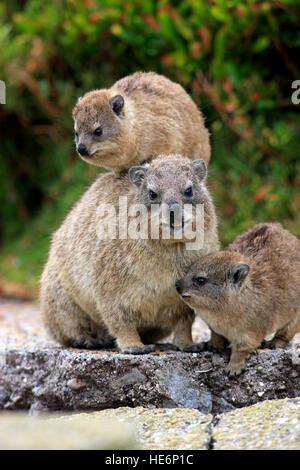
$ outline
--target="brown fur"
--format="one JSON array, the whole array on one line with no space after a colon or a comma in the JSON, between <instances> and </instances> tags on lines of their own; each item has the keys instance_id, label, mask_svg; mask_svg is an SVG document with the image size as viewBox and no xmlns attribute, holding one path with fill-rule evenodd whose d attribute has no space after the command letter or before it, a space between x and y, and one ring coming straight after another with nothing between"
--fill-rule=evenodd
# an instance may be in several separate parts
<instances>
[{"instance_id":1,"label":"brown fur","mask_svg":"<svg viewBox=\"0 0 300 470\"><path fill-rule=\"evenodd\" d=\"M300 329L300 241L278 224L266 223L257 225L245 233L237 237L227 250L207 255L193 265L180 283L180 292L182 297L190 307L194 309L213 330L212 345L217 347L224 346L224 339L228 339L232 351L230 362L227 369L231 374L239 374L248 355L260 345L264 339L274 334L273 344L278 347L284 347Z\"/></svg>"},{"instance_id":2,"label":"brown fur","mask_svg":"<svg viewBox=\"0 0 300 470\"><path fill-rule=\"evenodd\" d=\"M147 73L137 72L118 81L109 89L102 89L89 92L80 99L73 110L73 116L75 123L75 140L77 149L80 143L86 146L88 154L80 156L87 162L95 165L118 170L124 170L135 164L150 160L160 154L181 154L191 159L203 158L207 165L210 159L210 151L209 134L204 124L204 120L196 105L181 86L171 81L165 77L152 72ZM109 100L120 94L124 100L124 106L115 113ZM100 126L102 130L102 135L97 137L93 133Z\"/></svg>"},{"instance_id":3,"label":"brown fur","mask_svg":"<svg viewBox=\"0 0 300 470\"><path fill-rule=\"evenodd\" d=\"M177 155L157 157L149 166L130 169L131 178L143 173L143 178L136 186L132 184L127 173L121 176L111 173L99 177L70 212L60 228L54 235L48 261L45 267L41 282L41 307L48 330L55 339L64 345L82 347L97 347L108 344L114 337L122 351L134 353L150 352L151 348L145 348L143 343L152 343L174 332L174 343L181 348L192 345L191 328L194 317L192 310L177 296L174 282L200 254L204 255L219 248L214 207L204 182L203 166ZM150 184L165 204L182 203L184 184L193 186L192 204L204 203L206 228L203 248L199 250L186 250L184 241L169 240L99 239L96 232L99 223L97 209L101 203L111 203L118 210L119 195L128 195L128 206L132 201L143 203L150 210L151 202L145 197Z\"/></svg>"}]
</instances>

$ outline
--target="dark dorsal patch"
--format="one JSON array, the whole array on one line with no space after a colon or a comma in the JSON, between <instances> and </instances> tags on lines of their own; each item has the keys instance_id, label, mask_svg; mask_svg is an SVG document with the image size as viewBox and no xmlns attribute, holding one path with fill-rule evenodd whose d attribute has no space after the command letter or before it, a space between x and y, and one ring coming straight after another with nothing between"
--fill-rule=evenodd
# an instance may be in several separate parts
<instances>
[{"instance_id":1,"label":"dark dorsal patch","mask_svg":"<svg viewBox=\"0 0 300 470\"><path fill-rule=\"evenodd\" d=\"M251 245L255 245L259 244L264 243L267 238L268 234L267 232L268 230L268 226L264 224L255 229L253 229L248 232L247 232L240 237L240 241L243 241L247 243L245 244Z\"/></svg>"},{"instance_id":2,"label":"dark dorsal patch","mask_svg":"<svg viewBox=\"0 0 300 470\"><path fill-rule=\"evenodd\" d=\"M244 241L246 241L247 251L252 253L256 252L260 250L264 247L269 235L269 229L268 225L263 224L255 230L249 233L248 238Z\"/></svg>"},{"instance_id":3,"label":"dark dorsal patch","mask_svg":"<svg viewBox=\"0 0 300 470\"><path fill-rule=\"evenodd\" d=\"M237 237L233 244L229 246L229 250L232 251L243 253L250 255L252 255L264 248L266 243L269 238L270 232L270 227L266 224L262 224Z\"/></svg>"},{"instance_id":4,"label":"dark dorsal patch","mask_svg":"<svg viewBox=\"0 0 300 470\"><path fill-rule=\"evenodd\" d=\"M260 237L264 236L267 230L268 230L268 226L266 225L262 225L254 234L254 238L259 237Z\"/></svg>"},{"instance_id":5,"label":"dark dorsal patch","mask_svg":"<svg viewBox=\"0 0 300 470\"><path fill-rule=\"evenodd\" d=\"M153 87L151 78L151 73L149 73L148 77L145 77L145 73L141 72L137 72L132 75L124 78L118 81L114 86L115 89L121 90L129 96L134 93L139 91L149 95L153 95L161 97L163 93L160 90Z\"/></svg>"}]
</instances>

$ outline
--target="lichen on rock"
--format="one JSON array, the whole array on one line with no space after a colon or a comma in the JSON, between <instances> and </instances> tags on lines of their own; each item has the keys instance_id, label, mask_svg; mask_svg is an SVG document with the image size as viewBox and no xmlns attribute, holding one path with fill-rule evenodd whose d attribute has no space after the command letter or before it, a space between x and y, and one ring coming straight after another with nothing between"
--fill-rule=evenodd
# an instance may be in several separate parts
<instances>
[{"instance_id":1,"label":"lichen on rock","mask_svg":"<svg viewBox=\"0 0 300 470\"><path fill-rule=\"evenodd\" d=\"M213 433L214 443L214 448L221 450L300 450L300 398L286 399L280 400L273 400L267 401L248 407L237 410L221 415Z\"/></svg>"}]
</instances>

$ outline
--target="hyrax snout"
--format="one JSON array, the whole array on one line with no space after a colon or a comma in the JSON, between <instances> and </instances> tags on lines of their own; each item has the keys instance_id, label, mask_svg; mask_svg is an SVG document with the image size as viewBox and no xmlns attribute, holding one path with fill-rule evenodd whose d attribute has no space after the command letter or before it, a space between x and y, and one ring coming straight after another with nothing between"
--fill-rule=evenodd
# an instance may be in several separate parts
<instances>
[{"instance_id":1,"label":"hyrax snout","mask_svg":"<svg viewBox=\"0 0 300 470\"><path fill-rule=\"evenodd\" d=\"M175 344L180 348L199 348L192 343L191 328L195 314L176 293L175 282L197 258L219 248L214 206L205 183L206 168L203 160L192 161L180 155L160 156L147 165L133 167L125 174L108 173L99 177L70 212L60 228L54 235L48 261L45 267L41 284L41 307L47 327L52 336L63 345L88 348L106 346L114 340L123 352L134 353L144 353L153 350L152 344L173 332ZM201 224L204 234L201 247L192 245L188 250L187 242L194 243L191 236L178 238L180 219L182 230L187 223L183 206L186 201L195 209L199 205L203 207ZM171 215L175 205L182 210L178 223ZM188 214L194 225L198 218L193 211ZM116 230L103 230L112 223L116 223ZM164 238L163 228L168 225L170 235ZM159 213L158 228L152 225ZM137 208L144 217L135 217ZM192 236L197 238L197 229ZM163 203L168 209L161 209ZM124 225L128 229L125 234Z\"/></svg>"},{"instance_id":2,"label":"hyrax snout","mask_svg":"<svg viewBox=\"0 0 300 470\"><path fill-rule=\"evenodd\" d=\"M182 299L206 322L213 332L212 345L216 347L224 346L225 339L231 344L231 358L226 370L232 375L240 373L245 361L249 354L259 346L265 338L273 336L272 345L284 347L300 329L300 241L278 224L266 223L256 225L247 232L237 237L228 250L209 254L192 265L184 277L176 281L176 289Z\"/></svg>"},{"instance_id":3,"label":"hyrax snout","mask_svg":"<svg viewBox=\"0 0 300 470\"><path fill-rule=\"evenodd\" d=\"M117 170L127 169L131 166L145 161L149 161L160 154L181 154L191 159L203 158L207 164L210 158L210 151L209 134L204 124L204 120L196 105L182 87L163 76L150 72L146 73L138 72L118 81L111 88L96 90L87 93L79 99L73 110L75 141L77 152L87 162L95 165Z\"/></svg>"},{"instance_id":4,"label":"hyrax snout","mask_svg":"<svg viewBox=\"0 0 300 470\"><path fill-rule=\"evenodd\" d=\"M191 222L191 229L196 229L195 211L193 209L200 206L204 208L204 204L207 198L207 193L203 185L198 183L205 180L207 171L205 162L201 159L193 161L191 164L186 162L177 162L177 169L174 168L174 155L163 159L157 159L153 161L151 166L146 165L142 166L133 166L129 171L129 176L132 182L137 188L134 202L141 204L149 211L149 220L153 220L153 209L159 209L160 221L160 227L170 228L172 234L176 237L176 232L180 231L183 238L185 234L184 229L187 223ZM181 157L176 156L177 161ZM188 214L188 208L192 209ZM198 231L202 228L198 226Z\"/></svg>"}]
</instances>

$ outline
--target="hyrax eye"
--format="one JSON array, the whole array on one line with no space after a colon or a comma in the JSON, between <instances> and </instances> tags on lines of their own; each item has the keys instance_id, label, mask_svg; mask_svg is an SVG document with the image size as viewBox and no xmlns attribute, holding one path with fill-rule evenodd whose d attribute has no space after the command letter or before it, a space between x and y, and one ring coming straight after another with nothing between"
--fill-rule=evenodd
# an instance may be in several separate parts
<instances>
[{"instance_id":1,"label":"hyrax eye","mask_svg":"<svg viewBox=\"0 0 300 470\"><path fill-rule=\"evenodd\" d=\"M192 187L188 187L184 192L184 195L191 197L193 195L193 191Z\"/></svg>"},{"instance_id":2,"label":"hyrax eye","mask_svg":"<svg viewBox=\"0 0 300 470\"><path fill-rule=\"evenodd\" d=\"M77 139L78 136L78 131L77 133L74 129L73 131L73 133Z\"/></svg>"},{"instance_id":3,"label":"hyrax eye","mask_svg":"<svg viewBox=\"0 0 300 470\"><path fill-rule=\"evenodd\" d=\"M149 197L152 201L153 200L157 199L158 196L157 193L153 192L155 191L149 190Z\"/></svg>"},{"instance_id":4,"label":"hyrax eye","mask_svg":"<svg viewBox=\"0 0 300 470\"><path fill-rule=\"evenodd\" d=\"M207 282L207 278L203 277L197 277L193 279L194 283L198 286L202 286L203 285Z\"/></svg>"},{"instance_id":5,"label":"hyrax eye","mask_svg":"<svg viewBox=\"0 0 300 470\"><path fill-rule=\"evenodd\" d=\"M99 136L102 135L102 129L103 128L99 127L94 130L94 134L95 136Z\"/></svg>"}]
</instances>

